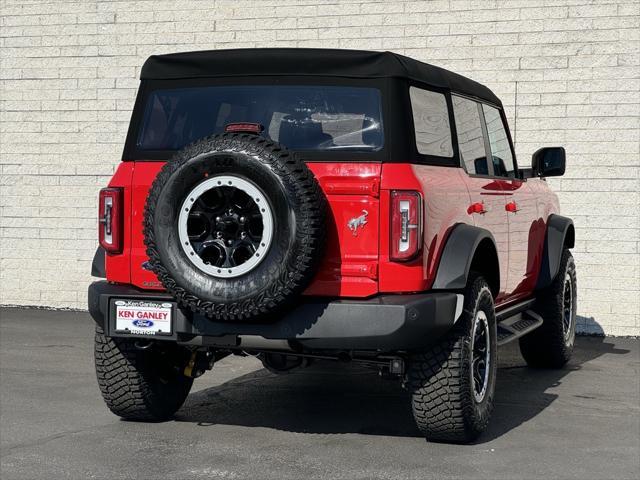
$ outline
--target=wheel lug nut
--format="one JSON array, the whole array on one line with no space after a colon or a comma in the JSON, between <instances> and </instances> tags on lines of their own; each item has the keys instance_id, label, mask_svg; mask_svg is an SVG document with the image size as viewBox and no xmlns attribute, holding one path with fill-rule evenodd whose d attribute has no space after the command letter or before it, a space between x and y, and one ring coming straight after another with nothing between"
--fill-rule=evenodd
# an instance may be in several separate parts
<instances>
[{"instance_id":1,"label":"wheel lug nut","mask_svg":"<svg viewBox=\"0 0 640 480\"><path fill-rule=\"evenodd\" d=\"M221 217L217 216L215 219L216 222L220 222L221 221Z\"/></svg>"},{"instance_id":2,"label":"wheel lug nut","mask_svg":"<svg viewBox=\"0 0 640 480\"><path fill-rule=\"evenodd\" d=\"M245 217L243 216L244 217L240 217L239 221L243 223L246 221Z\"/></svg>"},{"instance_id":3,"label":"wheel lug nut","mask_svg":"<svg viewBox=\"0 0 640 480\"><path fill-rule=\"evenodd\" d=\"M233 243L231 240L228 240L227 243L230 247Z\"/></svg>"}]
</instances>

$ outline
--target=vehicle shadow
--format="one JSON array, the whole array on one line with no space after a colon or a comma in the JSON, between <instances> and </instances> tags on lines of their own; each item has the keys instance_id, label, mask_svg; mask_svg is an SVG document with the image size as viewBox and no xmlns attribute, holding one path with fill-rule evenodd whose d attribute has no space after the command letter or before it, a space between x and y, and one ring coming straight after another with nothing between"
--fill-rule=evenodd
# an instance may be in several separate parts
<instances>
[{"instance_id":1,"label":"vehicle shadow","mask_svg":"<svg viewBox=\"0 0 640 480\"><path fill-rule=\"evenodd\" d=\"M269 428L292 432L316 434L362 434L407 437L421 437L411 417L410 397L397 380L379 377L371 370L361 367L330 362L318 362L307 368L283 375L275 375L263 369L235 378L223 384L191 394L176 416L176 421L196 423L201 426L228 425ZM592 360L604 354L624 354L630 351L616 348L603 337L578 337L573 359L565 368L560 370L538 370L528 368L519 353L517 342L500 349L498 381L495 399L495 409L489 429L477 443L484 443L499 437L536 416L556 400L557 395L549 391L560 384L563 378Z\"/></svg>"},{"instance_id":2,"label":"vehicle shadow","mask_svg":"<svg viewBox=\"0 0 640 480\"><path fill-rule=\"evenodd\" d=\"M578 336L576 340L576 344L572 358L562 369L552 370L529 368L520 354L517 341L510 344L499 350L499 369L495 400L495 408L489 428L485 434L479 439L479 443L487 442L501 436L538 415L558 398L557 394L553 393L553 389L561 384L564 378L573 372L582 369L585 364L605 354L629 354L630 350L617 348L604 337L600 336L596 337Z\"/></svg>"}]
</instances>

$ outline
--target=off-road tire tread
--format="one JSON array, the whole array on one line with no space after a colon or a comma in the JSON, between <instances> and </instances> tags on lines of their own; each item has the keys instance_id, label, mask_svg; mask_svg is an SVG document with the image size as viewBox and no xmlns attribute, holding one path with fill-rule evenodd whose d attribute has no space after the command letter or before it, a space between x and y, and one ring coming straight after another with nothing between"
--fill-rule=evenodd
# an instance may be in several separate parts
<instances>
[{"instance_id":1,"label":"off-road tire tread","mask_svg":"<svg viewBox=\"0 0 640 480\"><path fill-rule=\"evenodd\" d=\"M125 419L143 421L160 421L168 419L180 408L190 391L193 380L184 376L172 382L160 383L154 380L154 374L149 363L144 360L145 352L135 347L133 340L106 337L101 327L96 327L95 338L95 367L98 384L104 400L110 410L115 414Z\"/></svg>"},{"instance_id":2,"label":"off-road tire tread","mask_svg":"<svg viewBox=\"0 0 640 480\"><path fill-rule=\"evenodd\" d=\"M295 305L297 298L310 283L323 256L326 235L325 220L327 208L325 197L314 175L304 162L277 143L260 136L242 133L225 133L207 137L186 147L164 165L151 186L145 207L144 218L144 240L151 269L170 294L174 296L179 304L195 312L224 321L251 320L268 315L272 316ZM300 247L298 255L290 255L276 281L250 298L239 302L216 303L202 299L180 286L161 263L153 226L155 207L163 187L174 172L193 157L214 152L245 153L268 164L274 173L283 179L291 179L283 183L296 190L288 193L290 197L299 203L301 215L296 225L296 242Z\"/></svg>"},{"instance_id":3,"label":"off-road tire tread","mask_svg":"<svg viewBox=\"0 0 640 480\"><path fill-rule=\"evenodd\" d=\"M481 295L491 294L489 286L481 276L473 275L469 281L469 286L465 293L464 311L456 325L444 339L427 351L412 354L407 377L409 390L412 394L412 409L414 418L419 429L428 440L455 443L467 443L477 438L487 426L493 406L492 398L488 403L488 414L479 422L472 422L475 401L468 383L470 378L470 363L467 358L467 351L470 340L470 326L477 303ZM493 391L486 394L493 395Z\"/></svg>"}]
</instances>

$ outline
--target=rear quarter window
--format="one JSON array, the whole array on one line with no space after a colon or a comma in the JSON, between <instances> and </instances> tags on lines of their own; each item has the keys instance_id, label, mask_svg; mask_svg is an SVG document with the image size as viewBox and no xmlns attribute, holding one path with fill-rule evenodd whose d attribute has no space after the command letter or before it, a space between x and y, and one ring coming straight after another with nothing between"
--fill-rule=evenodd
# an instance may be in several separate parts
<instances>
[{"instance_id":1,"label":"rear quarter window","mask_svg":"<svg viewBox=\"0 0 640 480\"><path fill-rule=\"evenodd\" d=\"M419 154L451 158L453 155L453 150L449 117L445 95L439 93L411 86L409 91L414 125L416 147Z\"/></svg>"}]
</instances>

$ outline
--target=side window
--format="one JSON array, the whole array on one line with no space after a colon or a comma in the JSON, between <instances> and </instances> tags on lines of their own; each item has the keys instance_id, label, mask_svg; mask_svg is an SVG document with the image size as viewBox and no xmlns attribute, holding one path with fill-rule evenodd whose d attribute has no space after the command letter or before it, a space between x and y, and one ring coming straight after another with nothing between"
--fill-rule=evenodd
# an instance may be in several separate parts
<instances>
[{"instance_id":1,"label":"side window","mask_svg":"<svg viewBox=\"0 0 640 480\"><path fill-rule=\"evenodd\" d=\"M478 103L472 100L460 97L452 95L454 114L460 155L468 173L471 174L488 175L489 171L486 154L485 145Z\"/></svg>"},{"instance_id":2,"label":"side window","mask_svg":"<svg viewBox=\"0 0 640 480\"><path fill-rule=\"evenodd\" d=\"M417 152L424 155L430 155L442 157L453 157L453 152L451 134L446 99L443 94L414 87L410 87L410 96L416 139Z\"/></svg>"},{"instance_id":3,"label":"side window","mask_svg":"<svg viewBox=\"0 0 640 480\"><path fill-rule=\"evenodd\" d=\"M491 149L494 174L498 176L514 177L514 161L508 138L502 118L499 110L493 107L483 104L482 106Z\"/></svg>"}]
</instances>

